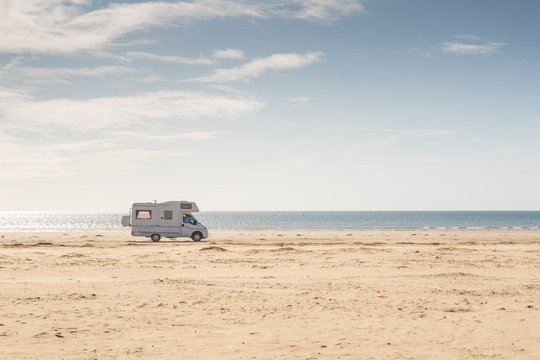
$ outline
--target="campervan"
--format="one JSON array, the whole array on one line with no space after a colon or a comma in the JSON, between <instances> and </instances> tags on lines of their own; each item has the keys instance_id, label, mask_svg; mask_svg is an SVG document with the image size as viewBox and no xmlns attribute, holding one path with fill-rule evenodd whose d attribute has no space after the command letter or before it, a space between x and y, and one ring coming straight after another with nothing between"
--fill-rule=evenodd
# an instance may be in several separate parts
<instances>
[{"instance_id":1,"label":"campervan","mask_svg":"<svg viewBox=\"0 0 540 360\"><path fill-rule=\"evenodd\" d=\"M191 237L195 242L208 237L208 229L193 216L193 212L198 212L199 210L195 202L183 201L171 201L160 203L155 202L151 203L134 203L130 211L130 215L122 217L122 226L131 226L131 235L150 237L154 242L158 242L162 236L167 238L186 237Z\"/></svg>"}]
</instances>

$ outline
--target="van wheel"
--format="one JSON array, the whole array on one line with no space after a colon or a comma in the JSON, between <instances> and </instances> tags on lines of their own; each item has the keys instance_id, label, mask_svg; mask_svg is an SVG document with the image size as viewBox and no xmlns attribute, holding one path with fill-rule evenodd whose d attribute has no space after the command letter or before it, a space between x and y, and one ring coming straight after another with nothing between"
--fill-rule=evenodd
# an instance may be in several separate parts
<instances>
[{"instance_id":1,"label":"van wheel","mask_svg":"<svg viewBox=\"0 0 540 360\"><path fill-rule=\"evenodd\" d=\"M196 233L193 233L191 237L193 241L198 242L201 240L202 236L203 235L199 232L194 232Z\"/></svg>"},{"instance_id":2,"label":"van wheel","mask_svg":"<svg viewBox=\"0 0 540 360\"><path fill-rule=\"evenodd\" d=\"M159 242L160 238L161 238L160 234L152 234L151 237L152 241L155 242Z\"/></svg>"}]
</instances>

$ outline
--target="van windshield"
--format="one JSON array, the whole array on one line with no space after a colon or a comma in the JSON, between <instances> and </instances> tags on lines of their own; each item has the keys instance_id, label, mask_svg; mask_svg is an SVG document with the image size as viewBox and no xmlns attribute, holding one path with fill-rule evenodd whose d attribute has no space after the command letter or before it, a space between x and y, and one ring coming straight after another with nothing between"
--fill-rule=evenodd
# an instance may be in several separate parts
<instances>
[{"instance_id":1,"label":"van windshield","mask_svg":"<svg viewBox=\"0 0 540 360\"><path fill-rule=\"evenodd\" d=\"M197 224L197 220L191 215L185 214L183 216L183 223L188 224L196 225Z\"/></svg>"}]
</instances>

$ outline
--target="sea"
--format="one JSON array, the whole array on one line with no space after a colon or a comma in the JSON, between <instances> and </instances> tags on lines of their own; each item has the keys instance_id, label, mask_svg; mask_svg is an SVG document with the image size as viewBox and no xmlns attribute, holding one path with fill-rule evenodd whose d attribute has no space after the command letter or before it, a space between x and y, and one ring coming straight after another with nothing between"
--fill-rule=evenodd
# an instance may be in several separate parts
<instances>
[{"instance_id":1,"label":"sea","mask_svg":"<svg viewBox=\"0 0 540 360\"><path fill-rule=\"evenodd\" d=\"M211 230L461 230L465 231L484 230L511 230L540 231L540 211L248 211L209 211L195 214L196 218ZM128 214L117 212L46 212L0 211L0 232L35 231L128 231L121 224L121 217Z\"/></svg>"}]
</instances>

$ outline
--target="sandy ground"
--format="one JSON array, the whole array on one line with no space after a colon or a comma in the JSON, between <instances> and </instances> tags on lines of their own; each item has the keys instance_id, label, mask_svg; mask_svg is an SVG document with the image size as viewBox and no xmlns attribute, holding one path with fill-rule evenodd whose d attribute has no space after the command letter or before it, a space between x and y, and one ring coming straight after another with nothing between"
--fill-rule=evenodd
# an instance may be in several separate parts
<instances>
[{"instance_id":1,"label":"sandy ground","mask_svg":"<svg viewBox=\"0 0 540 360\"><path fill-rule=\"evenodd\" d=\"M117 359L130 358L177 359L540 359L540 231L485 231L437 232L401 231L378 232L356 231L323 232L318 231L212 232L210 238L200 243L182 239L154 243L144 238L135 238L126 233L2 233L0 241L0 359Z\"/></svg>"}]
</instances>

